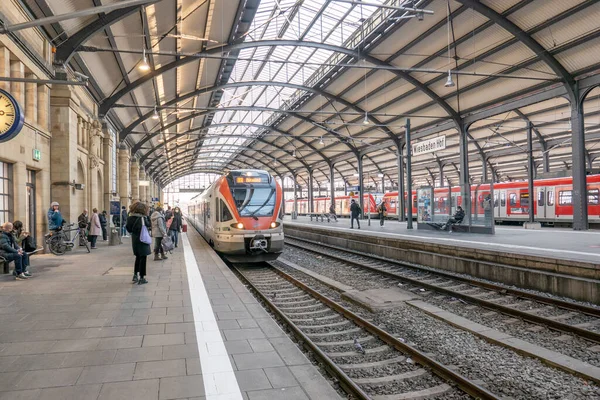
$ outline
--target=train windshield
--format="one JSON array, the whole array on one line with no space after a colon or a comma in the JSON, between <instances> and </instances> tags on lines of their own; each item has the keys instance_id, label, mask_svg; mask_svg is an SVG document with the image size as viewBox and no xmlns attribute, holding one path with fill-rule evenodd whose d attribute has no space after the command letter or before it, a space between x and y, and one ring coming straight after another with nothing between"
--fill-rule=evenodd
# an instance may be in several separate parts
<instances>
[{"instance_id":1,"label":"train windshield","mask_svg":"<svg viewBox=\"0 0 600 400\"><path fill-rule=\"evenodd\" d=\"M232 189L232 193L238 212L241 217L267 217L273 215L276 201L276 192L275 188L269 187L236 187Z\"/></svg>"}]
</instances>

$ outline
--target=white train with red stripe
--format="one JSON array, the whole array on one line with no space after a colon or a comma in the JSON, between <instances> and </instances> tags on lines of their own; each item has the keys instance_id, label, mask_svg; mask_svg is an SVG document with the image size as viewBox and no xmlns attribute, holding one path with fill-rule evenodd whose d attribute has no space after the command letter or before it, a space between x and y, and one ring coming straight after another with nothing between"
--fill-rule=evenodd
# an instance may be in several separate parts
<instances>
[{"instance_id":1,"label":"white train with red stripe","mask_svg":"<svg viewBox=\"0 0 600 400\"><path fill-rule=\"evenodd\" d=\"M571 176L562 178L540 179L534 181L533 205L535 217L537 221L551 225L571 225L573 218L573 186ZM530 201L528 186L528 181L494 183L494 218L496 222L523 222L528 220ZM434 188L434 215L448 215L454 213L457 206L463 206L463 202L460 187L449 187ZM600 224L600 175L587 175L588 219L590 224ZM471 188L471 211L484 216L483 201L486 195L490 193L490 185L486 184L477 185L473 184ZM397 207L398 191L385 193L382 198L386 205L388 217L397 217ZM340 215L349 215L349 211L345 201L349 196L336 197L336 212ZM329 197L315 199L315 212L327 212L330 202ZM416 189L411 195L413 217L416 218L417 208ZM298 206L300 215L309 211L300 211L308 208L307 199L301 199ZM287 200L285 209L289 213L293 208L293 200ZM373 207L369 206L365 211L375 212ZM405 193L405 204L408 204L407 194ZM326 210L320 204L327 204ZM368 195L365 194L365 204ZM374 203L380 203L378 198ZM353 196L356 200L359 196Z\"/></svg>"},{"instance_id":2,"label":"white train with red stripe","mask_svg":"<svg viewBox=\"0 0 600 400\"><path fill-rule=\"evenodd\" d=\"M234 170L219 178L202 193L191 200L188 210L188 220L214 249L233 262L258 262L276 259L283 251L284 237L282 223L282 200L283 196L281 187L268 172L260 170Z\"/></svg>"}]
</instances>

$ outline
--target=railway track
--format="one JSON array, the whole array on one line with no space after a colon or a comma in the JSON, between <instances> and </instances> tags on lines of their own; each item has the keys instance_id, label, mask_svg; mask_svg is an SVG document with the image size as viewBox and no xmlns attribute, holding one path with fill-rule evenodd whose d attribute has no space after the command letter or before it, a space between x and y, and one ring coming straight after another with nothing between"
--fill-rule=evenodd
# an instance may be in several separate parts
<instances>
[{"instance_id":1,"label":"railway track","mask_svg":"<svg viewBox=\"0 0 600 400\"><path fill-rule=\"evenodd\" d=\"M310 287L271 264L267 264L262 268L250 268L234 267L244 281L271 310L319 360L345 391L355 398L379 400L435 398L440 399L466 399L472 397L482 399L499 399L496 395L398 339L316 290Z\"/></svg>"},{"instance_id":2,"label":"railway track","mask_svg":"<svg viewBox=\"0 0 600 400\"><path fill-rule=\"evenodd\" d=\"M316 254L360 269L374 272L401 281L406 290L424 289L442 294L475 305L569 334L573 334L595 343L600 343L600 309L554 298L546 297L529 292L481 281L399 261L386 259L375 255L366 255L354 251L287 235L286 245Z\"/></svg>"}]
</instances>

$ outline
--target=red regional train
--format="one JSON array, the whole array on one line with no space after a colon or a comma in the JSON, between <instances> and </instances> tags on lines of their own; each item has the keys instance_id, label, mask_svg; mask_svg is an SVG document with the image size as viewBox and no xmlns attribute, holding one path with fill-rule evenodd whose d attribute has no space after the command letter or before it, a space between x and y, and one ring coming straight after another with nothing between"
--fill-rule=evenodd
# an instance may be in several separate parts
<instances>
[{"instance_id":1,"label":"red regional train","mask_svg":"<svg viewBox=\"0 0 600 400\"><path fill-rule=\"evenodd\" d=\"M572 223L573 213L573 189L571 176L563 178L539 179L534 181L534 195L529 196L528 181L495 183L494 188L494 218L496 222L523 222L528 220L528 216L531 196L533 200L534 213L537 221L551 225L568 225ZM434 189L434 214L446 216L454 212L457 206L462 206L463 202L459 187L443 187ZM588 221L592 224L600 224L600 175L587 175L588 204ZM471 208L474 213L484 216L483 201L486 195L490 193L490 184L471 185ZM387 208L388 217L397 217L397 192L389 192L382 196ZM336 212L340 215L349 215L347 196L336 197ZM328 198L315 198L315 212L327 212L330 202ZM307 199L299 199L298 204L299 215L308 212ZM416 218L417 208L416 189L411 196L413 217ZM286 211L290 212L293 208L293 200L286 200ZM375 207L376 202L373 197L371 205L367 211L376 214ZM343 199L340 204L337 199ZM353 196L356 200L359 196ZM407 197L405 192L405 203Z\"/></svg>"},{"instance_id":2,"label":"red regional train","mask_svg":"<svg viewBox=\"0 0 600 400\"><path fill-rule=\"evenodd\" d=\"M218 179L199 195L192 199L192 203L188 207L187 219L216 251L222 254L231 262L252 263L276 259L282 253L284 240L282 221L282 201L283 195L281 187L268 172L259 170L234 170Z\"/></svg>"}]
</instances>

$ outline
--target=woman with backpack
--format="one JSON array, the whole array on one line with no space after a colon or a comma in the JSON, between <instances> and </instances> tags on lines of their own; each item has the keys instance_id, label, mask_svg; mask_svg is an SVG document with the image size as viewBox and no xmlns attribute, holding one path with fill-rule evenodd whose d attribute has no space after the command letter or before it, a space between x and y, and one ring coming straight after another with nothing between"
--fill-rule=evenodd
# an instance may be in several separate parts
<instances>
[{"instance_id":1,"label":"woman with backpack","mask_svg":"<svg viewBox=\"0 0 600 400\"><path fill-rule=\"evenodd\" d=\"M151 254L151 250L150 245L152 241L149 232L151 224L148 218L148 206L141 202L136 202L131 205L129 216L127 217L126 228L130 234L133 252L136 257L134 267L134 273L132 283L137 283L140 285L148 283L146 279L146 266L147 256Z\"/></svg>"}]
</instances>

